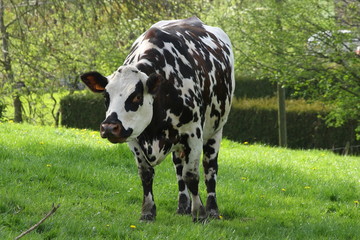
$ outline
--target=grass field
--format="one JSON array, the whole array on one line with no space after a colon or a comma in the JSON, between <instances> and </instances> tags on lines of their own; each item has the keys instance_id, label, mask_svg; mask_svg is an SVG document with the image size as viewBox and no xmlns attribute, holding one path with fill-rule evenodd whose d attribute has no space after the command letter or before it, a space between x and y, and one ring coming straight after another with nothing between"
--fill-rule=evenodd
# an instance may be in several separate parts
<instances>
[{"instance_id":1,"label":"grass field","mask_svg":"<svg viewBox=\"0 0 360 240\"><path fill-rule=\"evenodd\" d=\"M154 191L158 212L157 220L152 223L139 222L142 199L142 189L133 157L126 145L113 145L100 138L98 132L83 130L33 126L25 124L0 123L0 239L12 239L39 221L52 208L52 204L62 204L57 211L34 231L25 236L23 239L225 239L359 239L360 233L360 157L349 157L339 156L323 151L298 151L257 145L239 144L227 140L223 141L219 159L218 200L222 220L213 220L206 224L192 223L190 216L179 216L175 214L177 205L177 186L174 168L169 158L156 168ZM205 185L201 183L201 196L205 199Z\"/></svg>"}]
</instances>

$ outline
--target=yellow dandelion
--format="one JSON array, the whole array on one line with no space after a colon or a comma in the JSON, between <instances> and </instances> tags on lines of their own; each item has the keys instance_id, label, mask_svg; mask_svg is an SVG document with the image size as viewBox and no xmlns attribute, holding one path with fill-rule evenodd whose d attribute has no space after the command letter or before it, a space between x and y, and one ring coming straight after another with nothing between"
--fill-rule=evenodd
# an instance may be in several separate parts
<instances>
[{"instance_id":1,"label":"yellow dandelion","mask_svg":"<svg viewBox=\"0 0 360 240\"><path fill-rule=\"evenodd\" d=\"M107 223L106 227L110 227L109 223L108 225Z\"/></svg>"},{"instance_id":2,"label":"yellow dandelion","mask_svg":"<svg viewBox=\"0 0 360 240\"><path fill-rule=\"evenodd\" d=\"M51 164L47 164L46 167L51 167L52 165Z\"/></svg>"},{"instance_id":3,"label":"yellow dandelion","mask_svg":"<svg viewBox=\"0 0 360 240\"><path fill-rule=\"evenodd\" d=\"M223 218L223 216L220 215L219 218L221 221Z\"/></svg>"},{"instance_id":4,"label":"yellow dandelion","mask_svg":"<svg viewBox=\"0 0 360 240\"><path fill-rule=\"evenodd\" d=\"M130 225L130 228L135 229L136 229L136 226L134 225Z\"/></svg>"},{"instance_id":5,"label":"yellow dandelion","mask_svg":"<svg viewBox=\"0 0 360 240\"><path fill-rule=\"evenodd\" d=\"M308 186L305 186L304 189L310 189L312 187Z\"/></svg>"},{"instance_id":6,"label":"yellow dandelion","mask_svg":"<svg viewBox=\"0 0 360 240\"><path fill-rule=\"evenodd\" d=\"M282 188L281 191L286 192L286 189L284 188Z\"/></svg>"},{"instance_id":7,"label":"yellow dandelion","mask_svg":"<svg viewBox=\"0 0 360 240\"><path fill-rule=\"evenodd\" d=\"M245 181L246 180L249 178L245 177L241 177L241 180Z\"/></svg>"},{"instance_id":8,"label":"yellow dandelion","mask_svg":"<svg viewBox=\"0 0 360 240\"><path fill-rule=\"evenodd\" d=\"M242 144L247 145L250 143L246 141Z\"/></svg>"},{"instance_id":9,"label":"yellow dandelion","mask_svg":"<svg viewBox=\"0 0 360 240\"><path fill-rule=\"evenodd\" d=\"M359 204L359 200L355 200L354 202L357 207Z\"/></svg>"},{"instance_id":10,"label":"yellow dandelion","mask_svg":"<svg viewBox=\"0 0 360 240\"><path fill-rule=\"evenodd\" d=\"M42 141L40 142L39 143L39 144L44 145L44 142Z\"/></svg>"}]
</instances>

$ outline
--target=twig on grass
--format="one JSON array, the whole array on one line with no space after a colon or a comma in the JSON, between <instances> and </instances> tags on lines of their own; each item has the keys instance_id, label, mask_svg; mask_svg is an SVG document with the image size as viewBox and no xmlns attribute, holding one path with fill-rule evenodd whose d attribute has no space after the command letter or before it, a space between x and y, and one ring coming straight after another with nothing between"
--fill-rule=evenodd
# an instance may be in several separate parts
<instances>
[{"instance_id":1,"label":"twig on grass","mask_svg":"<svg viewBox=\"0 0 360 240\"><path fill-rule=\"evenodd\" d=\"M37 223L31 227L27 230L25 231L15 238L15 240L17 240L21 238L27 234L34 230L48 218L53 214L54 214L56 210L60 207L60 204L59 204L56 206L55 207L53 203L52 209L49 213L48 212L44 218L43 218Z\"/></svg>"}]
</instances>

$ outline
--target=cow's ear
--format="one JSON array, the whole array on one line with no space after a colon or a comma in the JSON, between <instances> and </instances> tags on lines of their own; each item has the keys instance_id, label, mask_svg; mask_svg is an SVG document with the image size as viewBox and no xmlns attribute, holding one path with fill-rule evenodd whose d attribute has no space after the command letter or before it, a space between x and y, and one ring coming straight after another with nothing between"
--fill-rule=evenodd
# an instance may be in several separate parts
<instances>
[{"instance_id":1,"label":"cow's ear","mask_svg":"<svg viewBox=\"0 0 360 240\"><path fill-rule=\"evenodd\" d=\"M147 80L146 85L148 89L148 93L153 94L151 95L156 95L160 90L162 83L164 80L164 79L161 74L152 73Z\"/></svg>"},{"instance_id":2,"label":"cow's ear","mask_svg":"<svg viewBox=\"0 0 360 240\"><path fill-rule=\"evenodd\" d=\"M81 74L81 79L89 88L91 90L98 93L104 91L106 86L108 83L108 79L99 73L97 72L89 72L82 75Z\"/></svg>"}]
</instances>

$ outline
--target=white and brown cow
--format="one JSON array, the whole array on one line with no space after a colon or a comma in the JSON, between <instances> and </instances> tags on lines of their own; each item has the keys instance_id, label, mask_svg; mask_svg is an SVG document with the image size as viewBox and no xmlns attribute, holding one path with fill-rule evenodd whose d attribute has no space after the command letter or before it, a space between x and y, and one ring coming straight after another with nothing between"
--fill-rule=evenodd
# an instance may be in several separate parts
<instances>
[{"instance_id":1,"label":"white and brown cow","mask_svg":"<svg viewBox=\"0 0 360 240\"><path fill-rule=\"evenodd\" d=\"M112 75L105 77L97 72L89 72L81 76L82 81L94 92L103 92L105 96L107 109L106 118L101 124L100 128L101 136L113 143L127 142L135 156L144 191L141 220L155 220L156 212L152 187L154 175L154 166L160 163L171 152L177 175L179 191L177 213L182 214L192 214L194 221L203 221L207 216L219 218L215 189L218 166L217 160L223 127L227 119L230 109L234 88L234 59L231 44L228 37L220 28L204 25L197 17L182 20L162 21L155 24L137 39L123 65L116 70ZM202 153L207 191L206 209L203 205L198 192L199 176L199 160Z\"/></svg>"}]
</instances>

